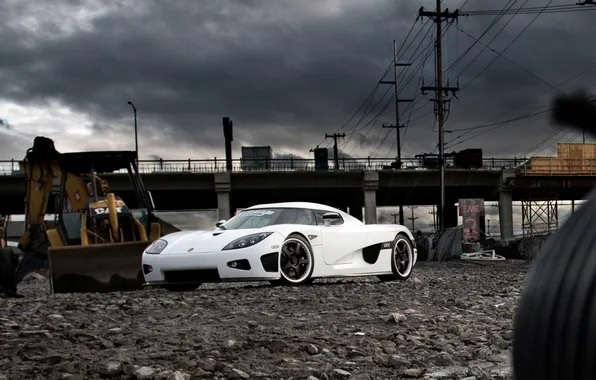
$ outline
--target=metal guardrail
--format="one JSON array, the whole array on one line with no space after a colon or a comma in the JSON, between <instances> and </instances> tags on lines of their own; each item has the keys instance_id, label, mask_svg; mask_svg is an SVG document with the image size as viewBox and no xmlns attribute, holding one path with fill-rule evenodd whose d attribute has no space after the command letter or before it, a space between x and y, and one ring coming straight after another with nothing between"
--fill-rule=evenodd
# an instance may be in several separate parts
<instances>
[{"instance_id":1,"label":"metal guardrail","mask_svg":"<svg viewBox=\"0 0 596 380\"><path fill-rule=\"evenodd\" d=\"M596 176L596 159L567 159L555 157L534 157L521 165L518 169L518 174L529 176Z\"/></svg>"},{"instance_id":2,"label":"metal guardrail","mask_svg":"<svg viewBox=\"0 0 596 380\"><path fill-rule=\"evenodd\" d=\"M178 172L209 173L222 172L226 171L226 164L224 159L213 158L215 159L160 160L139 160L139 171L144 174L159 173L174 173ZM291 158L293 159L272 159L255 162L255 160L245 161L236 158L232 163L234 172L262 172L266 171L277 172L300 171L313 171L317 170L314 159ZM395 161L392 159L366 157L368 158L343 158L339 160L339 171L379 170L392 169L391 164ZM525 163L527 159L521 158L484 158L481 170L500 170L504 168L516 168ZM20 170L20 160L0 160L0 175L12 175L23 174ZM402 170L426 170L434 168L425 165L422 158L402 158ZM455 168L452 158L446 158L446 169ZM329 171L334 170L334 160L328 160Z\"/></svg>"}]
</instances>

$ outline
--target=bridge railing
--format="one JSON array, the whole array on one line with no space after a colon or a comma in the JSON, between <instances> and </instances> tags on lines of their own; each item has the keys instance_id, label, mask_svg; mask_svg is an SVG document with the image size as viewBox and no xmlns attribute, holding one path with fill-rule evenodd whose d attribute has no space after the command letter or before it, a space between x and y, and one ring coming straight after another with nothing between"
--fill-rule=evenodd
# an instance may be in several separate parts
<instances>
[{"instance_id":1,"label":"bridge railing","mask_svg":"<svg viewBox=\"0 0 596 380\"><path fill-rule=\"evenodd\" d=\"M592 159L567 159L555 157L533 157L518 168L518 174L529 176L596 176L596 158Z\"/></svg>"},{"instance_id":2,"label":"bridge railing","mask_svg":"<svg viewBox=\"0 0 596 380\"><path fill-rule=\"evenodd\" d=\"M173 173L180 172L207 173L222 172L226 171L225 159L215 158L210 159L164 160L139 160L138 166L140 172L145 174L158 173ZM296 171L310 171L321 170L316 167L314 159L293 158L283 159L275 159L252 160L248 161L240 159L232 160L232 169L236 172L254 172L273 171L277 172ZM395 160L383 158L368 158L341 158L338 163L340 171L383 170L391 170ZM518 168L528 160L521 158L485 158L480 169L487 170L500 170L504 168ZM438 169L432 163L419 158L402 158L402 170L419 170ZM20 160L0 160L0 175L9 175L22 174ZM446 158L446 169L456 169L452 158ZM328 160L328 170L335 170L334 160Z\"/></svg>"}]
</instances>

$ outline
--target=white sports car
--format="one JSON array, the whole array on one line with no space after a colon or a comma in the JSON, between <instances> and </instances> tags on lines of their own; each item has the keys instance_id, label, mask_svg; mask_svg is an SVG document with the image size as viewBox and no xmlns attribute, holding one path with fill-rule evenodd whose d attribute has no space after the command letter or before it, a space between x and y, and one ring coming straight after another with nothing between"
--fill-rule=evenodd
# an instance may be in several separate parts
<instances>
[{"instance_id":1,"label":"white sports car","mask_svg":"<svg viewBox=\"0 0 596 380\"><path fill-rule=\"evenodd\" d=\"M142 270L147 285L157 285L173 291L194 290L203 282L236 281L269 281L274 284L287 285L309 284L314 278L375 275L384 281L408 279L417 260L417 252L412 234L406 226L391 224L364 224L353 216L334 208L320 204L299 202L258 205L245 209L227 221L219 221L214 231L181 231L164 236L147 247L142 256Z\"/></svg>"}]
</instances>

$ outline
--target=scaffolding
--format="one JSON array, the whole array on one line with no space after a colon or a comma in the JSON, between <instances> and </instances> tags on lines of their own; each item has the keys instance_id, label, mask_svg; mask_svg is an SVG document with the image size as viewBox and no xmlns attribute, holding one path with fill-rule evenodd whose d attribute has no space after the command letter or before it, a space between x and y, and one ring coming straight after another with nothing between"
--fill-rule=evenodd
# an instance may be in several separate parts
<instances>
[{"instance_id":1,"label":"scaffolding","mask_svg":"<svg viewBox=\"0 0 596 380\"><path fill-rule=\"evenodd\" d=\"M522 231L524 237L529 237L548 234L557 231L559 226L558 209L558 200L556 194L551 197L539 199L532 199L521 201L522 213Z\"/></svg>"}]
</instances>

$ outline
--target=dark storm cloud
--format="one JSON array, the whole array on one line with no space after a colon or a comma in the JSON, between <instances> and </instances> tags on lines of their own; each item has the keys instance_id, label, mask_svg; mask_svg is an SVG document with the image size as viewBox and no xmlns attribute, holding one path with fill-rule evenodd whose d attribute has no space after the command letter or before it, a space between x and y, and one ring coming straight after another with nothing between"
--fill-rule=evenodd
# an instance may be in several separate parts
<instances>
[{"instance_id":1,"label":"dark storm cloud","mask_svg":"<svg viewBox=\"0 0 596 380\"><path fill-rule=\"evenodd\" d=\"M17 21L0 26L0 81L0 97L25 104L43 103L55 98L102 121L94 126L94 130L115 133L121 120L130 117L129 99L136 104L145 133L151 127L151 142L168 141L193 142L198 147L222 146L221 116L230 116L234 120L235 145L271 145L276 153L299 148L304 156L329 133L339 128L359 106L388 65L392 38L402 41L414 20L417 8L421 5L434 10L434 1L345 1L342 12L331 14L331 1L229 0L85 2L64 0L52 2L55 10L75 14L85 6L100 11L102 4L110 5L108 11L93 18L91 26L72 31L66 25L71 18L51 20L39 1L23 2L12 0L0 4L0 12ZM543 15L505 54L515 62L535 72L550 83L557 84L587 67L594 54L585 35L589 16L576 14ZM452 103L448 126L453 129L478 125L544 91L547 86L500 57L494 64ZM403 149L411 155L431 150L436 143L436 134L433 130L432 108L430 104L410 115L404 105L403 119L415 119L408 128ZM342 154L367 155L380 141L386 141L379 153L386 153L395 141L393 134L382 140L389 131L379 130L382 122L391 122L394 113L389 108L373 128L355 128L356 134L340 143ZM498 131L489 133L489 145L479 138L470 143L491 152L513 153L530 145L517 126L517 144L505 144ZM473 41L452 29L446 37L446 67ZM534 16L518 16L490 46L496 50L503 49ZM458 26L477 38L494 17L483 16L460 20ZM462 86L494 57L488 49L459 79ZM420 78L416 75L400 96L413 97L417 95ZM425 84L433 85L433 54L425 64ZM37 32L26 31L32 17L47 17ZM532 134L547 127L532 120L527 125ZM467 9L487 8L486 3L469 1ZM462 2L444 0L444 5L454 10ZM476 54L471 54L453 72L452 77ZM546 1L528 1L527 6L545 5ZM403 58L412 57L417 41ZM537 107L549 99L545 98L527 107ZM563 20L564 27L545 20ZM484 48L479 43L472 53ZM508 15L492 31L507 21Z\"/></svg>"}]
</instances>

